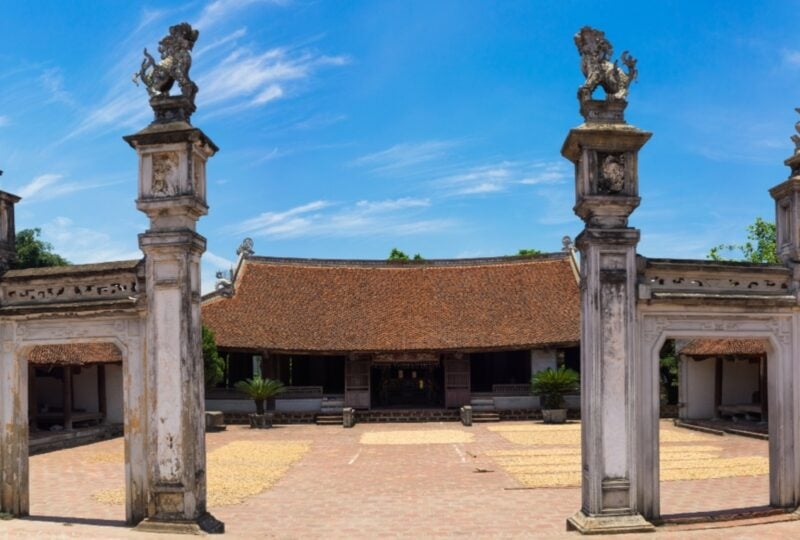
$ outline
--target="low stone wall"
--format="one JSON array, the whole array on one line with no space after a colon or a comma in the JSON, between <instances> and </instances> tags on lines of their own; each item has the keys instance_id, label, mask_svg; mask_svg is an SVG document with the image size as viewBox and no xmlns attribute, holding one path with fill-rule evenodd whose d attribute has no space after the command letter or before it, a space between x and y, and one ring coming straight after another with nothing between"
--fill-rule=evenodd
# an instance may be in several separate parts
<instances>
[{"instance_id":1,"label":"low stone wall","mask_svg":"<svg viewBox=\"0 0 800 540\"><path fill-rule=\"evenodd\" d=\"M361 410L356 411L356 423L402 422L432 422L447 421L460 422L459 409L432 409L430 410L371 410L367 411Z\"/></svg>"},{"instance_id":2,"label":"low stone wall","mask_svg":"<svg viewBox=\"0 0 800 540\"><path fill-rule=\"evenodd\" d=\"M273 424L304 424L315 423L315 419L318 413L313 412L297 413L289 412L281 412L275 411L273 419ZM248 413L232 412L224 412L226 425L249 425Z\"/></svg>"},{"instance_id":3,"label":"low stone wall","mask_svg":"<svg viewBox=\"0 0 800 540\"><path fill-rule=\"evenodd\" d=\"M460 414L458 409L424 409L420 410L355 410L355 423L392 423L415 422L460 422ZM273 424L304 424L315 423L317 412L289 412L275 411ZM496 409L502 421L542 420L541 411L537 409ZM232 412L225 412L225 423L229 425L236 424L249 424L248 413ZM661 418L677 418L677 405L667 405L661 407ZM568 418L574 420L580 420L580 410L569 409Z\"/></svg>"}]
</instances>

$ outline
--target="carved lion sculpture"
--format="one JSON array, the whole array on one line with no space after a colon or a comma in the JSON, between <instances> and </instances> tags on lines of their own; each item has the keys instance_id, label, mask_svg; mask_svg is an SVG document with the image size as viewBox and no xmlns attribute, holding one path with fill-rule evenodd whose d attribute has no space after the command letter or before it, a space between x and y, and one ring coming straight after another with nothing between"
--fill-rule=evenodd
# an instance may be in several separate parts
<instances>
[{"instance_id":1,"label":"carved lion sculpture","mask_svg":"<svg viewBox=\"0 0 800 540\"><path fill-rule=\"evenodd\" d=\"M574 37L574 41L581 56L581 70L586 78L585 83L579 87L578 96L581 103L591 100L593 92L598 86L602 86L606 93L606 100L626 100L629 86L637 76L636 59L629 55L627 50L623 52L620 59L627 68L627 73L618 65L619 61L611 62L613 48L603 32L586 26L582 28Z\"/></svg>"},{"instance_id":2,"label":"carved lion sculpture","mask_svg":"<svg viewBox=\"0 0 800 540\"><path fill-rule=\"evenodd\" d=\"M185 22L170 27L169 34L160 41L158 49L162 60L158 64L145 48L144 57L139 73L134 74L133 80L136 84L140 80L146 85L149 97L166 96L176 81L181 89L181 94L193 104L198 87L189 77L189 72L192 62L191 51L200 33Z\"/></svg>"}]
</instances>

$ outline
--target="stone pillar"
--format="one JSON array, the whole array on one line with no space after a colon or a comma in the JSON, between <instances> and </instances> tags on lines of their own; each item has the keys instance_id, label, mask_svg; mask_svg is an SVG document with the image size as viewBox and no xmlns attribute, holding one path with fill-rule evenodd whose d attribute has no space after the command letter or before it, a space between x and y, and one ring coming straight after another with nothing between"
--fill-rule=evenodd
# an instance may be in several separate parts
<instances>
[{"instance_id":1,"label":"stone pillar","mask_svg":"<svg viewBox=\"0 0 800 540\"><path fill-rule=\"evenodd\" d=\"M628 226L628 217L639 204L637 160L638 151L652 135L625 123L623 114L626 102L587 100L581 108L587 122L569 132L561 153L576 165L576 213L585 223L585 228L575 241L581 255L581 351L582 509L567 522L568 528L585 533L651 531L654 527L641 514L636 495L636 470L639 451L635 426L637 369L635 359L636 321L636 247L639 240L639 231Z\"/></svg>"},{"instance_id":2,"label":"stone pillar","mask_svg":"<svg viewBox=\"0 0 800 540\"><path fill-rule=\"evenodd\" d=\"M9 269L16 260L16 249L15 228L14 205L22 199L17 196L0 190L0 270L4 270Z\"/></svg>"},{"instance_id":3,"label":"stone pillar","mask_svg":"<svg viewBox=\"0 0 800 540\"><path fill-rule=\"evenodd\" d=\"M28 474L28 404L27 367L16 352L15 334L17 325L12 322L0 323L0 427L0 503L0 513L10 514L18 517L28 515L29 509Z\"/></svg>"},{"instance_id":4,"label":"stone pillar","mask_svg":"<svg viewBox=\"0 0 800 540\"><path fill-rule=\"evenodd\" d=\"M136 150L139 157L139 194L136 207L150 218L150 228L139 236L139 244L145 255L148 311L145 326L146 337L147 395L145 416L150 419L146 436L148 465L147 516L138 528L154 531L201 530L208 532L223 532L225 526L206 512L206 475L204 381L201 346L200 297L200 259L207 241L195 231L197 219L207 213L205 168L207 159L217 151L217 147L203 132L184 121L166 121L157 119L151 126L124 139Z\"/></svg>"},{"instance_id":5,"label":"stone pillar","mask_svg":"<svg viewBox=\"0 0 800 540\"><path fill-rule=\"evenodd\" d=\"M790 168L789 178L768 191L775 201L776 221L776 246L777 254L782 261L794 271L793 277L796 285L800 282L800 121L796 125L798 134L791 136L796 146L794 154L783 162ZM800 108L796 109L800 113Z\"/></svg>"}]
</instances>

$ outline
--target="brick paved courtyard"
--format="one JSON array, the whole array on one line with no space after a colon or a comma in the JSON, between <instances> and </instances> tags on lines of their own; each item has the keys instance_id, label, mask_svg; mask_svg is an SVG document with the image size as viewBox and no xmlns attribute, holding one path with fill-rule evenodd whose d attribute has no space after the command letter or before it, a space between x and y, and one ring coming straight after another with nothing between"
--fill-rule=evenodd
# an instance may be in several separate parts
<instances>
[{"instance_id":1,"label":"brick paved courtyard","mask_svg":"<svg viewBox=\"0 0 800 540\"><path fill-rule=\"evenodd\" d=\"M504 469L496 456L504 451L548 449L509 440L502 428L518 429L527 423L506 423L465 427L455 423L403 424L361 424L352 429L306 425L282 426L260 432L233 425L225 432L207 435L209 453L233 442L280 441L307 441L309 450L269 489L238 504L209 508L226 525L229 538L428 538L457 537L490 538L578 538L564 530L565 519L581 506L578 487L528 489ZM93 495L123 486L122 439L31 457L31 519L0 522L0 538L31 536L43 537L128 538L143 536L123 527L124 507L97 501ZM767 476L755 476L662 482L662 513L672 514L765 506L769 500ZM800 536L800 522L765 523L763 518L756 526L704 525L702 531L686 526L661 527L658 533L672 538L790 538ZM680 445L721 448L721 458L767 456L767 442L735 436L704 435ZM568 446L551 446L553 456L568 452ZM674 432L697 434L669 426Z\"/></svg>"}]
</instances>

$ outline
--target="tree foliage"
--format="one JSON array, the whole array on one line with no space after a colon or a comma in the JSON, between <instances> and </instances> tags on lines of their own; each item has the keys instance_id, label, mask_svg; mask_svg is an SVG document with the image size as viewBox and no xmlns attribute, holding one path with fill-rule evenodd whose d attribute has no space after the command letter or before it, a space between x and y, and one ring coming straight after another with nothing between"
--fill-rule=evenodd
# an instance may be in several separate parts
<instances>
[{"instance_id":1,"label":"tree foliage","mask_svg":"<svg viewBox=\"0 0 800 540\"><path fill-rule=\"evenodd\" d=\"M520 249L517 254L517 256L528 256L539 255L543 253L542 251L535 249Z\"/></svg>"},{"instance_id":2,"label":"tree foliage","mask_svg":"<svg viewBox=\"0 0 800 540\"><path fill-rule=\"evenodd\" d=\"M708 258L718 261L741 260L757 263L780 263L776 248L776 225L757 216L754 223L747 227L747 241L742 244L721 244L712 248L709 252ZM732 257L725 256L725 252L732 255Z\"/></svg>"},{"instance_id":3,"label":"tree foliage","mask_svg":"<svg viewBox=\"0 0 800 540\"><path fill-rule=\"evenodd\" d=\"M223 379L225 366L224 359L219 355L215 340L215 336L212 330L203 325L202 328L202 352L204 364L205 383L207 387L214 386Z\"/></svg>"},{"instance_id":4,"label":"tree foliage","mask_svg":"<svg viewBox=\"0 0 800 540\"><path fill-rule=\"evenodd\" d=\"M419 253L415 254L411 257L404 252L395 247L391 251L387 261L409 261L411 260L418 261L425 260Z\"/></svg>"},{"instance_id":5,"label":"tree foliage","mask_svg":"<svg viewBox=\"0 0 800 540\"><path fill-rule=\"evenodd\" d=\"M12 267L17 269L36 268L58 266L64 266L70 264L66 259L53 252L53 247L50 243L40 239L42 229L36 228L20 230L16 235L16 248L17 260Z\"/></svg>"}]
</instances>

